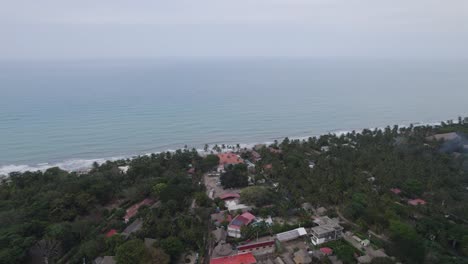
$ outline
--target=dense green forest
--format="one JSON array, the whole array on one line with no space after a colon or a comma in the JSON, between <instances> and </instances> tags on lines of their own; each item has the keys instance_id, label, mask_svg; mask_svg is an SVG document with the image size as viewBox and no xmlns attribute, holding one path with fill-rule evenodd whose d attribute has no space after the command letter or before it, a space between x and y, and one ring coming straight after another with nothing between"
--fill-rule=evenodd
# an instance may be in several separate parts
<instances>
[{"instance_id":1,"label":"dense green forest","mask_svg":"<svg viewBox=\"0 0 468 264\"><path fill-rule=\"evenodd\" d=\"M430 135L455 131L468 131L468 124L445 124L439 127L389 127L379 130L367 130L340 135L326 135L306 140L285 140L257 150L263 158L256 163L256 171L250 178L254 185L242 190L241 196L244 202L255 205L254 213L263 216L304 217L304 223L311 222L300 208L303 203L326 207L330 216L340 215L349 219L350 225L364 233L370 230L380 235L379 241L387 253L406 263L467 263L468 249L468 158L461 148L447 148L447 142L427 140ZM209 214L222 205L220 200L211 201L207 196L202 181L203 172L213 169L219 161L214 154L203 158L194 150L183 149L172 153L164 153L96 165L87 173L70 173L54 167L44 172L12 173L0 186L0 263L28 263L35 259L47 257L49 263L90 263L95 257L106 255L116 256L118 263L167 263L176 261L185 252L193 251L203 258L206 251L209 226ZM120 233L128 226L123 220L125 209L149 197L160 204L155 207L142 206L135 218L143 219L143 228L127 237L118 234L108 238L104 234L114 228ZM246 187L249 183L246 167L238 165L227 169L220 179L226 187ZM423 199L428 203L416 206L408 205L407 200L415 198ZM151 249L146 248L143 241L147 237L155 240ZM242 157L250 159L250 151L242 151ZM129 166L128 173L123 173L118 167ZM389 190L399 188L402 193L396 194ZM195 173L188 173L189 168L195 168Z\"/></svg>"},{"instance_id":2,"label":"dense green forest","mask_svg":"<svg viewBox=\"0 0 468 264\"><path fill-rule=\"evenodd\" d=\"M97 165L88 173L82 174L71 173L55 168L42 172L13 173L0 185L0 263L26 263L34 257L43 256L48 258L49 263L84 263L90 263L98 255L116 255L120 263L166 263L168 258L176 259L182 252L190 250L204 253L204 237L208 222L208 212L202 208L190 211L189 207L194 197L204 197L204 187L200 184L200 174L188 175L189 166L197 167L206 165L195 151L184 150L173 153L165 153L139 157L132 160L124 160ZM148 197L161 201L159 208L150 209L146 207L140 209L137 217L144 219L143 228L125 240L120 234L107 239L103 234L111 228L121 232L126 226L122 218L127 207ZM143 238L156 238L155 249L149 252L143 250ZM117 168L121 165L130 165L126 175ZM111 204L117 205L109 210ZM133 251L130 257L125 255ZM128 258L135 260L128 262Z\"/></svg>"},{"instance_id":3,"label":"dense green forest","mask_svg":"<svg viewBox=\"0 0 468 264\"><path fill-rule=\"evenodd\" d=\"M302 214L289 208L300 208L301 203L308 202L317 207L322 206L336 209L331 214L335 215L339 213L351 221L363 233L370 230L382 235L384 241L379 241L389 254L407 263L468 263L468 172L467 151L457 147L447 148L448 142L427 140L433 134L468 130L468 124L444 124L439 127L409 127L405 128L391 127L375 130L367 130L340 135L327 135L302 141L285 139L282 143L277 143L272 146L281 149L281 153L273 152L268 148L259 149L262 156L259 168L271 163L271 168L262 175L267 181L279 183L276 191L282 199L273 196L262 204L274 204L267 209L263 208L258 211L264 215L300 215ZM409 205L407 201L414 198L424 199L428 204L416 206ZM401 193L393 194L390 189L400 189ZM311 161L314 166L310 168Z\"/></svg>"}]
</instances>

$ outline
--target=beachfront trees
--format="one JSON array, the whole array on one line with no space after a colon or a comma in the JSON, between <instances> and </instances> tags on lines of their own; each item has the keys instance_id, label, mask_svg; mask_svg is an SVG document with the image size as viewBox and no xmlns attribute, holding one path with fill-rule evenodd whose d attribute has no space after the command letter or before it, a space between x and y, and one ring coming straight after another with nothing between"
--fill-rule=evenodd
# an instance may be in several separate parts
<instances>
[{"instance_id":1,"label":"beachfront trees","mask_svg":"<svg viewBox=\"0 0 468 264\"><path fill-rule=\"evenodd\" d=\"M468 193L464 187L468 186L468 163L463 156L439 152L440 142L428 142L425 138L436 132L431 128L393 128L381 130L367 130L342 136L329 135L305 141L291 140L281 143L281 149L259 149L263 159L255 164L263 170L267 188L246 188L241 196L254 204L271 206L258 209L259 215L302 216L302 210L297 210L305 201L316 207L338 208L337 212L362 228L385 234L395 242L390 244L388 253L396 256L409 263L421 260L430 251L432 263L443 263L468 253L467 225L462 220L468 218ZM98 256L116 254L116 249L124 243L115 236L104 241L104 232L115 228L119 233L128 225L121 220L128 207L148 197L158 199L158 206L142 209L135 217L141 217L144 223L141 231L131 235L140 238L152 238L160 242L157 247L166 249L174 260L185 250L194 250L203 255L209 215L209 208L188 209L194 198L203 206L206 197L197 197L205 191L193 178L187 177L187 170L192 167L206 171L213 169L219 162L217 155L208 155L204 160L193 151L184 150L173 153L164 153L138 157L130 161L117 161L95 166L89 173L79 175L54 168L45 172L13 173L9 181L0 184L0 263L24 263L36 243L44 239L59 241L61 250L59 258L68 250L70 263L81 263L84 256L87 262ZM246 165L227 166L227 172L220 177L225 188L248 186ZM439 127L436 131L451 132L455 129L468 129L468 124ZM427 205L409 206L406 201L412 198L420 198L427 201ZM117 167L123 164L131 166L126 174L121 173ZM399 244L414 248L415 252L407 252ZM394 187L404 191L398 194L391 192ZM328 151L321 151L320 146L329 146ZM312 160L315 165L312 169L308 166ZM272 226L273 231L284 231ZM225 204L218 199L217 205Z\"/></svg>"},{"instance_id":2,"label":"beachfront trees","mask_svg":"<svg viewBox=\"0 0 468 264\"><path fill-rule=\"evenodd\" d=\"M162 239L170 236L181 237L195 225L203 226L201 222L186 224L171 222L175 215L188 215L188 207L195 191L201 191L199 185L186 176L190 163L196 164L202 160L196 152L186 150L171 154L164 153L138 157L130 161L117 161L95 166L90 172L79 175L54 168L41 172L12 173L11 182L0 184L0 263L25 263L27 258L35 259L41 257L32 254L35 246L41 244L43 240L55 241L59 244L58 259L68 252L69 263L81 263L84 257L88 263L99 255L114 255L121 241L104 242L102 233L111 229L121 232L126 226L122 218L129 206L151 195L152 187L162 183L157 189L155 196L161 199L161 208L157 210L147 208L136 217L142 217L145 223L144 230L153 230L162 223L161 232L146 232L147 237ZM183 246L198 251L196 242L204 236L197 231L190 242L181 239ZM126 164L131 167L124 175L117 167ZM104 206L113 209L103 209Z\"/></svg>"},{"instance_id":3,"label":"beachfront trees","mask_svg":"<svg viewBox=\"0 0 468 264\"><path fill-rule=\"evenodd\" d=\"M211 155L207 155L201 162L201 167L202 171L206 172L211 170L217 166L219 162L219 157L216 155L215 155L209 154Z\"/></svg>"}]
</instances>

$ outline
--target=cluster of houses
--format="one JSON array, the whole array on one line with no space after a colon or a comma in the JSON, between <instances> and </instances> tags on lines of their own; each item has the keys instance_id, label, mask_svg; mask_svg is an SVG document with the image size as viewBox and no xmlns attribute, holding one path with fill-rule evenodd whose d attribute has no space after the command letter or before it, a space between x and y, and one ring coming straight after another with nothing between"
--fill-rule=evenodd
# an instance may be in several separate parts
<instances>
[{"instance_id":1,"label":"cluster of houses","mask_svg":"<svg viewBox=\"0 0 468 264\"><path fill-rule=\"evenodd\" d=\"M210 252L211 259L210 264L225 263L239 264L258 263L275 263L284 264L311 263L313 257L318 258L331 255L333 251L329 248L325 247L310 251L308 245L318 245L341 238L343 229L339 224L338 219L332 219L325 216L316 218L316 227L309 228L300 227L284 232L264 237L259 237L254 241L250 241L235 246L229 242L237 242L242 240L242 229L247 226L256 225L263 222L270 226L274 223L270 216L266 219L255 216L251 211L251 206L240 203L240 194L235 191L229 191L216 196L224 201L226 210L213 213L211 216L212 223L216 226L216 230L212 231L213 237L213 246ZM255 149L250 151L249 155L251 161L243 159L236 154L231 152L218 154L219 159L219 163L215 174L208 176L217 176L225 172L227 166L239 164L247 164L248 168L254 168L254 162L261 160L261 155ZM284 248L289 249L280 256L277 253L279 248ZM279 149L270 148L270 152L281 153ZM301 246L300 250L292 251L296 244ZM263 169L267 170L272 168L271 164L267 164ZM316 165L312 161L308 164L311 169ZM209 195L213 199L215 196L214 191L211 191ZM324 213L327 210L321 207L320 214Z\"/></svg>"},{"instance_id":2,"label":"cluster of houses","mask_svg":"<svg viewBox=\"0 0 468 264\"><path fill-rule=\"evenodd\" d=\"M238 239L242 238L241 230L243 226L254 225L261 222L272 225L273 221L270 217L265 219L254 216L251 212L245 212L234 217L226 211L217 213L211 215L211 218L217 229L213 231L214 241L215 245L211 253L211 260L210 264L225 263L231 263L235 264L246 263L284 263L288 264L311 263L313 257L319 258L330 255L334 252L330 248L324 247L317 250L309 250L308 246L309 242L314 245L318 245L342 238L343 228L339 224L338 218L333 219L326 216L315 218L316 227L309 228L300 227L270 236L260 237L254 241L236 246L234 246L227 242L229 238L234 239ZM286 252L278 256L277 252L279 248L287 248ZM297 245L302 246L301 250L296 251L292 250ZM222 227L222 223L227 223L227 228Z\"/></svg>"}]
</instances>

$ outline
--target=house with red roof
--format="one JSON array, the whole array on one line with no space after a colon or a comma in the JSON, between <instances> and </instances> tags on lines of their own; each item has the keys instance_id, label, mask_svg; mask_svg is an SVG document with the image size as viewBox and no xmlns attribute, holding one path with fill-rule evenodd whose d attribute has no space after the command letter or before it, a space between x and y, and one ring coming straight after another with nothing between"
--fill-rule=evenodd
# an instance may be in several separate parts
<instances>
[{"instance_id":1,"label":"house with red roof","mask_svg":"<svg viewBox=\"0 0 468 264\"><path fill-rule=\"evenodd\" d=\"M323 247L319 249L324 255L329 255L333 254L333 250L331 248L327 247Z\"/></svg>"},{"instance_id":2,"label":"house with red roof","mask_svg":"<svg viewBox=\"0 0 468 264\"><path fill-rule=\"evenodd\" d=\"M142 201L138 203L133 205L126 210L126 214L124 218L126 224L127 223L128 223L131 218L136 215L140 207L144 205L151 206L154 202L155 201L149 198L147 198Z\"/></svg>"},{"instance_id":3,"label":"house with red roof","mask_svg":"<svg viewBox=\"0 0 468 264\"><path fill-rule=\"evenodd\" d=\"M214 258L210 260L210 264L253 264L257 263L256 259L252 253L245 253L247 254L242 254L231 256L222 257L218 258Z\"/></svg>"},{"instance_id":4,"label":"house with red roof","mask_svg":"<svg viewBox=\"0 0 468 264\"><path fill-rule=\"evenodd\" d=\"M415 206L421 205L425 205L426 203L426 201L422 199L418 198L416 199L408 200L408 204Z\"/></svg>"},{"instance_id":5,"label":"house with red roof","mask_svg":"<svg viewBox=\"0 0 468 264\"><path fill-rule=\"evenodd\" d=\"M116 229L112 229L108 231L105 235L106 238L112 237L113 235L117 234L117 230Z\"/></svg>"},{"instance_id":6,"label":"house with red roof","mask_svg":"<svg viewBox=\"0 0 468 264\"><path fill-rule=\"evenodd\" d=\"M401 189L397 188L392 188L389 190L393 193L398 195L399 194L402 192Z\"/></svg>"},{"instance_id":7,"label":"house with red roof","mask_svg":"<svg viewBox=\"0 0 468 264\"><path fill-rule=\"evenodd\" d=\"M231 165L239 164L243 163L243 159L241 158L237 155L233 153L229 152L225 153L221 153L217 155L219 159L219 165L224 165L222 166Z\"/></svg>"},{"instance_id":8,"label":"house with red roof","mask_svg":"<svg viewBox=\"0 0 468 264\"><path fill-rule=\"evenodd\" d=\"M246 226L250 224L254 221L256 217L252 214L248 212L246 212L242 214L235 217L230 223L227 230L228 232L228 236L238 238L242 237L241 236L241 228L242 226Z\"/></svg>"},{"instance_id":9,"label":"house with red roof","mask_svg":"<svg viewBox=\"0 0 468 264\"><path fill-rule=\"evenodd\" d=\"M247 253L251 252L254 253L258 251L260 251L264 253L267 251L272 251L268 253L273 253L275 249L275 242L274 240L270 240L268 241L256 242L248 244L238 246L237 249L239 253Z\"/></svg>"},{"instance_id":10,"label":"house with red roof","mask_svg":"<svg viewBox=\"0 0 468 264\"><path fill-rule=\"evenodd\" d=\"M223 200L227 200L240 198L240 195L237 193L226 193L222 195L221 194L219 198Z\"/></svg>"}]
</instances>

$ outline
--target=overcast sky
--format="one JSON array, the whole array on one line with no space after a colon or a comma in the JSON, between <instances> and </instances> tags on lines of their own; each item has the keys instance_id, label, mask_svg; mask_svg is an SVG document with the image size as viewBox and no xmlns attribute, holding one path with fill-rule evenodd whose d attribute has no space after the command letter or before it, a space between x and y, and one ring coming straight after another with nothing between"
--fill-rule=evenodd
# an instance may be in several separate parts
<instances>
[{"instance_id":1,"label":"overcast sky","mask_svg":"<svg viewBox=\"0 0 468 264\"><path fill-rule=\"evenodd\" d=\"M47 59L149 57L172 56L184 57L189 56L213 57L220 56L274 56L351 57L387 57L468 58L468 0L266 0L79 0L0 0L0 59Z\"/></svg>"}]
</instances>

